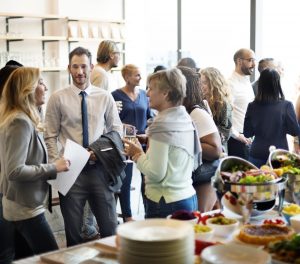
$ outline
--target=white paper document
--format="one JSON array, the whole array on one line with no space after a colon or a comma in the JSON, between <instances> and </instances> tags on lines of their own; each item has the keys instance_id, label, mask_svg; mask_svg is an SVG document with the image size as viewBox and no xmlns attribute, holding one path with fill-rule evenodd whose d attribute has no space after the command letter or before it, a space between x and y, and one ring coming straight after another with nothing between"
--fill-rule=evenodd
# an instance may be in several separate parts
<instances>
[{"instance_id":1,"label":"white paper document","mask_svg":"<svg viewBox=\"0 0 300 264\"><path fill-rule=\"evenodd\" d=\"M83 168L86 164L90 156L90 153L84 148L80 145L71 140L67 139L64 152L64 157L69 160L71 165L70 164L69 170L65 172L61 172L57 174L57 178L54 180L48 180L48 183L52 185L52 187L58 190L62 195L66 195L67 193L75 182L76 180Z\"/></svg>"}]
</instances>

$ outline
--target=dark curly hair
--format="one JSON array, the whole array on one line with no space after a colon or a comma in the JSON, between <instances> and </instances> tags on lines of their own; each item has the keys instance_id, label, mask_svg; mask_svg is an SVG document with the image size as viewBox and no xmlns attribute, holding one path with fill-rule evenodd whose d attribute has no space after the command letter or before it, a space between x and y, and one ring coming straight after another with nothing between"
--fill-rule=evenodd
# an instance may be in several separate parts
<instances>
[{"instance_id":1,"label":"dark curly hair","mask_svg":"<svg viewBox=\"0 0 300 264\"><path fill-rule=\"evenodd\" d=\"M200 77L199 73L197 73L195 69L192 69L188 67L182 66L177 66L177 67L182 73L185 77L187 82L186 85L186 96L183 101L183 105L185 106L188 113L190 113L193 109L195 105L197 105L201 108L206 110L207 112L207 109L203 101L203 97L202 92L200 88Z\"/></svg>"}]
</instances>

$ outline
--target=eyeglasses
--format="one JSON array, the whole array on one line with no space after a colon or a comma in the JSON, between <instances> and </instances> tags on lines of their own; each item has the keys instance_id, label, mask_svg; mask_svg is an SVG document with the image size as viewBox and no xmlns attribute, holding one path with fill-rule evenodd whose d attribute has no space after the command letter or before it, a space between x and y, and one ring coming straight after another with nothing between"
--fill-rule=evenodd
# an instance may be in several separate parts
<instances>
[{"instance_id":1,"label":"eyeglasses","mask_svg":"<svg viewBox=\"0 0 300 264\"><path fill-rule=\"evenodd\" d=\"M254 62L257 60L254 58L246 58L248 59L244 58L240 58L241 60L245 60L249 62Z\"/></svg>"}]
</instances>

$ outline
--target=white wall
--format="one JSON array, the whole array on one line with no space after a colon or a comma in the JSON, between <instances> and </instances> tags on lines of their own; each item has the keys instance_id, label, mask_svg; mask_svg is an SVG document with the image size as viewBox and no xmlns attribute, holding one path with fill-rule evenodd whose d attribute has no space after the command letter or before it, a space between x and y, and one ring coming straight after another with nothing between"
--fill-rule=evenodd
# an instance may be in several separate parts
<instances>
[{"instance_id":1,"label":"white wall","mask_svg":"<svg viewBox=\"0 0 300 264\"><path fill-rule=\"evenodd\" d=\"M55 8L57 0L1 0L0 3L0 8L1 12L8 12L12 13L16 12L20 13L39 14L39 15L53 13L55 12Z\"/></svg>"},{"instance_id":2,"label":"white wall","mask_svg":"<svg viewBox=\"0 0 300 264\"><path fill-rule=\"evenodd\" d=\"M78 17L96 19L116 19L118 20L122 18L122 0L83 0L85 1L79 0L58 0L58 11L57 9L59 15L73 16Z\"/></svg>"}]
</instances>

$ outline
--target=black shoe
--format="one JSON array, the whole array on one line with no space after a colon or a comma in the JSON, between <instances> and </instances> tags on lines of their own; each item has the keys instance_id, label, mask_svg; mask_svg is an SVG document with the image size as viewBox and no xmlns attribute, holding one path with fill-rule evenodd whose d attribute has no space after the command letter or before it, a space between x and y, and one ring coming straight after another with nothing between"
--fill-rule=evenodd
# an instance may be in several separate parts
<instances>
[{"instance_id":1,"label":"black shoe","mask_svg":"<svg viewBox=\"0 0 300 264\"><path fill-rule=\"evenodd\" d=\"M88 242L100 239L101 237L99 233L98 232L95 236L89 237L85 237L83 238L83 242Z\"/></svg>"}]
</instances>

